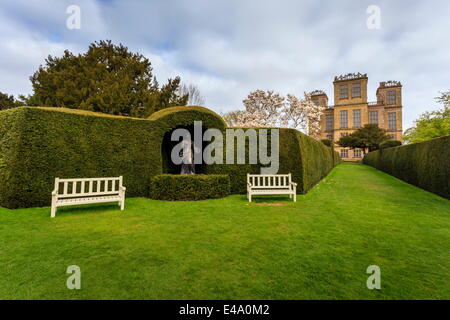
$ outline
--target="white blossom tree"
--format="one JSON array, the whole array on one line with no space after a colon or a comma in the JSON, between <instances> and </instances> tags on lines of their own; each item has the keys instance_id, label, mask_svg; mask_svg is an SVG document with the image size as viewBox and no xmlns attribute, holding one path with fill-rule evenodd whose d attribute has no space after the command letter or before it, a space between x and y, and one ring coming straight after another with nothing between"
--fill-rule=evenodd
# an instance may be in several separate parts
<instances>
[{"instance_id":1,"label":"white blossom tree","mask_svg":"<svg viewBox=\"0 0 450 320\"><path fill-rule=\"evenodd\" d=\"M242 101L246 109L249 114L245 116L245 119L250 118L255 122L260 123L260 126L276 126L279 122L280 118L279 116L281 111L284 106L284 102L285 98L272 90L257 90L250 93L247 98Z\"/></svg>"},{"instance_id":2,"label":"white blossom tree","mask_svg":"<svg viewBox=\"0 0 450 320\"><path fill-rule=\"evenodd\" d=\"M286 127L295 128L301 130L306 130L307 126L307 117L303 111L303 107L304 101L291 94L287 94L287 100L281 114L280 118L282 125Z\"/></svg>"},{"instance_id":3,"label":"white blossom tree","mask_svg":"<svg viewBox=\"0 0 450 320\"><path fill-rule=\"evenodd\" d=\"M250 127L262 127L269 126L265 121L265 116L262 112L258 111L252 112L245 110L246 111L239 112L236 116L236 122L235 126Z\"/></svg>"},{"instance_id":4,"label":"white blossom tree","mask_svg":"<svg viewBox=\"0 0 450 320\"><path fill-rule=\"evenodd\" d=\"M300 130L315 138L320 138L320 121L324 111L325 106L313 102L311 94L305 92L303 98L299 98L292 94L288 94L285 105L280 116L280 121L283 126Z\"/></svg>"},{"instance_id":5,"label":"white blossom tree","mask_svg":"<svg viewBox=\"0 0 450 320\"><path fill-rule=\"evenodd\" d=\"M221 114L226 123L230 126L245 127L260 127L264 126L263 124L262 117L260 113L251 113L245 110L237 110Z\"/></svg>"},{"instance_id":6,"label":"white blossom tree","mask_svg":"<svg viewBox=\"0 0 450 320\"><path fill-rule=\"evenodd\" d=\"M238 126L255 127L274 126L279 125L300 130L315 138L319 138L320 134L320 121L324 111L325 107L314 103L310 93L304 93L304 98L299 98L292 94L288 94L286 99L279 94L272 91L255 90L248 95L247 99L243 100L246 110L231 111L223 116L230 125Z\"/></svg>"},{"instance_id":7,"label":"white blossom tree","mask_svg":"<svg viewBox=\"0 0 450 320\"><path fill-rule=\"evenodd\" d=\"M315 138L320 138L320 132L321 128L320 126L321 118L324 112L325 108L323 105L314 103L310 93L304 93L304 97L301 99L296 98L294 101L295 102L294 107L299 109L293 113L295 115L299 113L303 115L299 118L304 121L300 122L300 127L293 127L299 129L303 129L309 135ZM284 115L292 113L291 110L290 112L285 111ZM295 122L292 119L291 122Z\"/></svg>"}]
</instances>

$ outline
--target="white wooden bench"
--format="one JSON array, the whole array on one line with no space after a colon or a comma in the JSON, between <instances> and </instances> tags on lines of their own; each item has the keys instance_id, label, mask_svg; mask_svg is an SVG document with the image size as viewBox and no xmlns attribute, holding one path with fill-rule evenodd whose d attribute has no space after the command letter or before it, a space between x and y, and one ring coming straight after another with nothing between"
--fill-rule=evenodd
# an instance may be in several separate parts
<instances>
[{"instance_id":1,"label":"white wooden bench","mask_svg":"<svg viewBox=\"0 0 450 320\"><path fill-rule=\"evenodd\" d=\"M52 194L51 217L55 217L56 213L58 207L96 203L113 202L117 202L123 211L124 210L125 200L125 194L126 188L122 185L123 177L96 178L61 179L59 178L55 178L55 186Z\"/></svg>"},{"instance_id":2,"label":"white wooden bench","mask_svg":"<svg viewBox=\"0 0 450 320\"><path fill-rule=\"evenodd\" d=\"M296 203L296 188L297 184L291 181L291 173L287 174L268 175L254 174L247 174L247 197L250 203L253 195L289 195L292 200Z\"/></svg>"}]
</instances>

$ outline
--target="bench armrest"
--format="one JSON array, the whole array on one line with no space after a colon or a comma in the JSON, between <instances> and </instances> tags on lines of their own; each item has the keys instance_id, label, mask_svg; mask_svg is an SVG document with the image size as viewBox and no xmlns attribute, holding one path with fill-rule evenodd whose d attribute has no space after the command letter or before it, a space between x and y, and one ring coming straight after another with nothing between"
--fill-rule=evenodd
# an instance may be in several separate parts
<instances>
[{"instance_id":1,"label":"bench armrest","mask_svg":"<svg viewBox=\"0 0 450 320\"><path fill-rule=\"evenodd\" d=\"M126 191L126 187L125 186L121 186L121 190L124 191Z\"/></svg>"},{"instance_id":2,"label":"bench armrest","mask_svg":"<svg viewBox=\"0 0 450 320\"><path fill-rule=\"evenodd\" d=\"M56 196L57 194L57 190L53 190L52 192L52 196Z\"/></svg>"},{"instance_id":3,"label":"bench armrest","mask_svg":"<svg viewBox=\"0 0 450 320\"><path fill-rule=\"evenodd\" d=\"M297 186L297 183L293 182L290 183L292 184L290 185Z\"/></svg>"},{"instance_id":4,"label":"bench armrest","mask_svg":"<svg viewBox=\"0 0 450 320\"><path fill-rule=\"evenodd\" d=\"M247 183L247 186L251 188L252 186L252 184L251 183Z\"/></svg>"}]
</instances>

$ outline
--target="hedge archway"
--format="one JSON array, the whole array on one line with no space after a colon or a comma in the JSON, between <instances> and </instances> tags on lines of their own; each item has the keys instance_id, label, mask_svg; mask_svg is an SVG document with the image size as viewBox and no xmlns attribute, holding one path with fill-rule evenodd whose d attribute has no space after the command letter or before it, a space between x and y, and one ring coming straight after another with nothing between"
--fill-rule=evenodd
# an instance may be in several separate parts
<instances>
[{"instance_id":1,"label":"hedge archway","mask_svg":"<svg viewBox=\"0 0 450 320\"><path fill-rule=\"evenodd\" d=\"M180 172L180 166L175 165L171 162L170 153L174 145L178 143L171 141L171 135L174 130L180 128L188 129L193 139L194 121L202 121L202 133L211 127L222 131L227 127L221 116L206 108L195 106L186 106L182 107L175 107L164 109L155 113L147 119L153 122L152 124L153 128L152 133L154 140L156 143L155 150L159 150L159 162L155 165L160 167L160 173L165 173L176 174ZM206 165L196 165L196 173L206 173Z\"/></svg>"}]
</instances>

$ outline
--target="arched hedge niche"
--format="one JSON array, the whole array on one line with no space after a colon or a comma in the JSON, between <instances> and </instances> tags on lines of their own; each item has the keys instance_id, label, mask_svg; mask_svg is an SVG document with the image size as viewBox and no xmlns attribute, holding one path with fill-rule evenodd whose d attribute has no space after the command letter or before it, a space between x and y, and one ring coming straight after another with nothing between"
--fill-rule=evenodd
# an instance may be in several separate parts
<instances>
[{"instance_id":1,"label":"arched hedge niche","mask_svg":"<svg viewBox=\"0 0 450 320\"><path fill-rule=\"evenodd\" d=\"M201 122L202 136L206 130L212 128L224 131L226 126L222 118L211 110L201 107L176 107L165 109L155 113L148 119L154 121L157 134L156 140L161 142L159 148L161 155L161 172L169 174L181 174L181 165L174 164L171 158L171 153L174 147L182 140L172 141L172 133L177 129L186 129L190 134L192 141L194 140L194 122ZM203 163L201 164L195 164L195 174L208 174L207 165ZM210 142L202 141L202 152Z\"/></svg>"},{"instance_id":2,"label":"arched hedge niche","mask_svg":"<svg viewBox=\"0 0 450 320\"><path fill-rule=\"evenodd\" d=\"M194 125L189 125L187 126L178 126L174 129L164 134L163 141L161 146L162 164L162 173L169 174L180 174L181 170L181 164L177 164L173 163L171 156L172 151L176 145L180 143L182 139L176 141L172 141L172 135L175 130L180 129L184 129L189 131L192 142L194 138ZM194 168L195 174L206 174L206 166L203 162L202 164L194 164L195 170ZM203 142L201 151L203 152L204 149L209 142ZM207 128L202 127L202 137Z\"/></svg>"}]
</instances>

